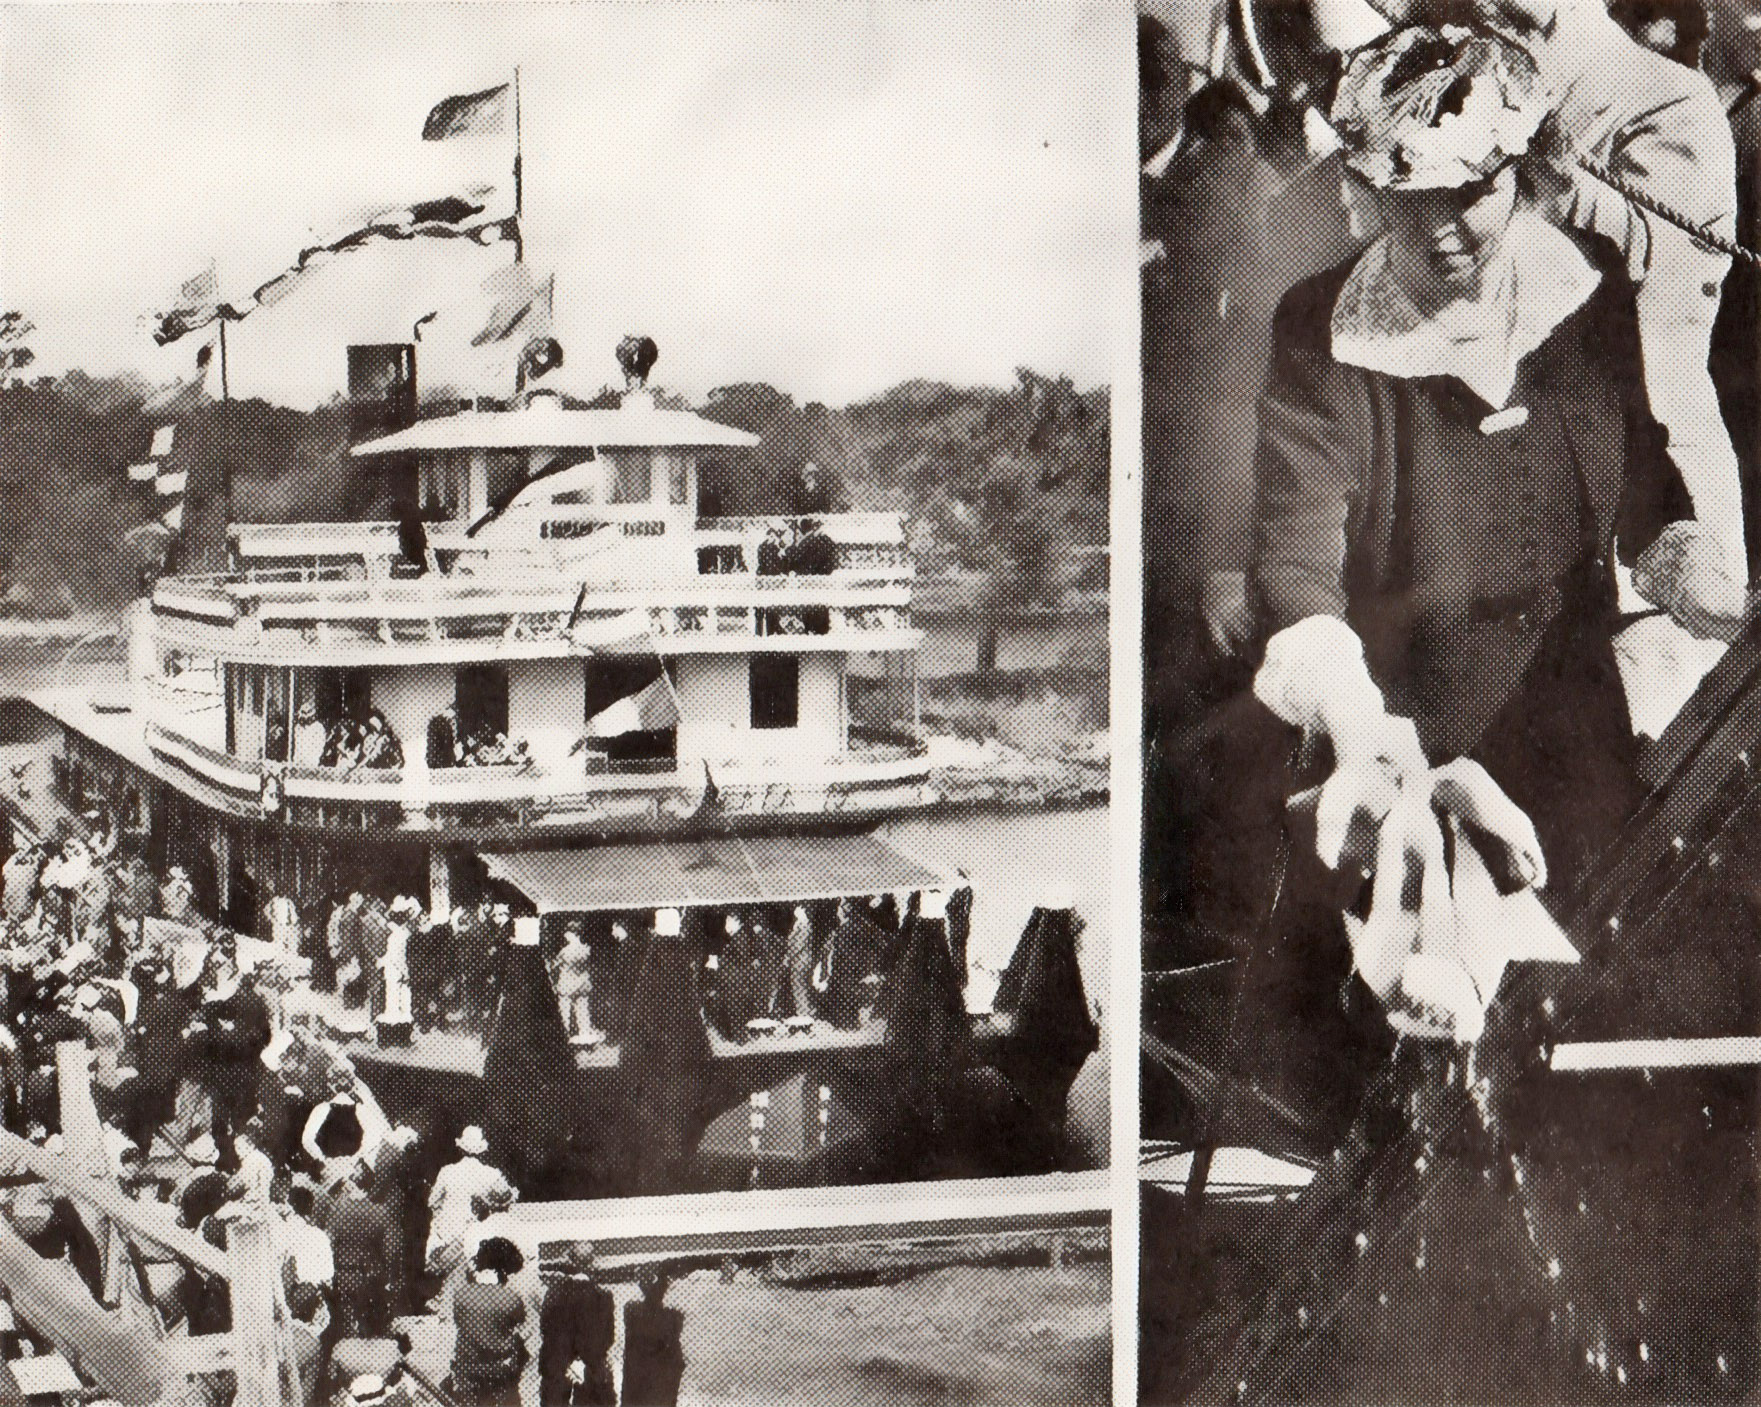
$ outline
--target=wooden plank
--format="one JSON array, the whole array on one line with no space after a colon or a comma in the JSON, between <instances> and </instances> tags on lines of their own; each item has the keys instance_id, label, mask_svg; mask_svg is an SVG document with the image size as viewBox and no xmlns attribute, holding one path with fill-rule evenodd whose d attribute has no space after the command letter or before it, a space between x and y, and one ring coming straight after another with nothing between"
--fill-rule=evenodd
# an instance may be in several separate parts
<instances>
[{"instance_id":1,"label":"wooden plank","mask_svg":"<svg viewBox=\"0 0 1761 1407\"><path fill-rule=\"evenodd\" d=\"M226 1255L192 1233L155 1217L123 1193L74 1167L68 1160L50 1153L0 1128L0 1159L20 1163L38 1177L103 1213L136 1240L148 1243L213 1276L229 1278L230 1268Z\"/></svg>"},{"instance_id":2,"label":"wooden plank","mask_svg":"<svg viewBox=\"0 0 1761 1407\"><path fill-rule=\"evenodd\" d=\"M590 1240L608 1257L733 1253L892 1239L948 1239L976 1235L1108 1225L1111 1205L1108 1174L1103 1172L894 1185L883 1198L852 1197L850 1188L806 1188L570 1202L518 1204L510 1213L514 1238L529 1250L549 1241Z\"/></svg>"},{"instance_id":3,"label":"wooden plank","mask_svg":"<svg viewBox=\"0 0 1761 1407\"><path fill-rule=\"evenodd\" d=\"M1551 1070L1583 1072L1617 1070L1724 1067L1761 1065L1761 1037L1738 1037L1635 1039L1562 1043L1552 1050L1549 1063Z\"/></svg>"}]
</instances>

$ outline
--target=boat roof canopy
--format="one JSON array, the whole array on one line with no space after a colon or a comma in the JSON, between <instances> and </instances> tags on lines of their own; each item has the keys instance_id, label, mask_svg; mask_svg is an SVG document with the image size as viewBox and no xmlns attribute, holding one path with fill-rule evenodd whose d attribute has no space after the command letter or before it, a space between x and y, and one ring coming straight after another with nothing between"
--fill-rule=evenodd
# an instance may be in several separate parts
<instances>
[{"instance_id":1,"label":"boat roof canopy","mask_svg":"<svg viewBox=\"0 0 1761 1407\"><path fill-rule=\"evenodd\" d=\"M512 410L473 410L421 420L397 432L352 446L352 455L515 449L748 448L758 445L760 437L686 411L659 408L644 400L629 400L618 409L576 409L564 407L555 396L534 396L527 405Z\"/></svg>"},{"instance_id":2,"label":"boat roof canopy","mask_svg":"<svg viewBox=\"0 0 1761 1407\"><path fill-rule=\"evenodd\" d=\"M483 855L489 874L523 892L541 914L803 901L947 887L947 877L904 855L871 835L833 836L794 835L659 843Z\"/></svg>"}]
</instances>

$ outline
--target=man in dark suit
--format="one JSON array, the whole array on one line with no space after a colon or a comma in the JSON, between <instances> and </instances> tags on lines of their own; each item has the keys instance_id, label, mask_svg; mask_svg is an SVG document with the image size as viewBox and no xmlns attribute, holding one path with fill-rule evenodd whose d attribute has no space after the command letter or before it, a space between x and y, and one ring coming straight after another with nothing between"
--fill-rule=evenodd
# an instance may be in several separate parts
<instances>
[{"instance_id":1,"label":"man in dark suit","mask_svg":"<svg viewBox=\"0 0 1761 1407\"><path fill-rule=\"evenodd\" d=\"M262 1076L261 1054L271 1041L272 1023L268 1005L259 993L242 981L234 958L218 949L210 957L210 985L186 1032L191 1077L209 1091L213 1108L213 1132L224 1164L231 1167L233 1137L256 1112Z\"/></svg>"},{"instance_id":2,"label":"man in dark suit","mask_svg":"<svg viewBox=\"0 0 1761 1407\"><path fill-rule=\"evenodd\" d=\"M367 1187L371 1175L358 1164L345 1179L327 1221L334 1265L335 1309L332 1337L381 1337L387 1332L391 1316L390 1288L398 1249L398 1237L386 1207L369 1199Z\"/></svg>"},{"instance_id":3,"label":"man in dark suit","mask_svg":"<svg viewBox=\"0 0 1761 1407\"><path fill-rule=\"evenodd\" d=\"M569 1274L549 1287L540 1314L540 1407L615 1407L616 1396L609 1359L615 1335L614 1301L610 1292L594 1280L595 1257L592 1245L582 1242L572 1245L568 1255Z\"/></svg>"}]
</instances>

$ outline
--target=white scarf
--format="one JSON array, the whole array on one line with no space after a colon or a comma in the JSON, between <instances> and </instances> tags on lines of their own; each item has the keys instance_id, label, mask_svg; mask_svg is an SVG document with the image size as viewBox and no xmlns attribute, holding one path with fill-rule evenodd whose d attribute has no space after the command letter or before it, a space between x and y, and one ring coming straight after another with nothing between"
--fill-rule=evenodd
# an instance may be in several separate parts
<instances>
[{"instance_id":1,"label":"white scarf","mask_svg":"<svg viewBox=\"0 0 1761 1407\"><path fill-rule=\"evenodd\" d=\"M1335 360L1403 379L1453 375L1495 410L1506 406L1513 388L1518 364L1591 297L1602 277L1574 241L1534 213L1518 212L1482 285L1482 296L1455 299L1429 316L1421 311L1400 281L1390 252L1391 235L1382 235L1364 251L1338 294L1331 319L1331 348Z\"/></svg>"}]
</instances>

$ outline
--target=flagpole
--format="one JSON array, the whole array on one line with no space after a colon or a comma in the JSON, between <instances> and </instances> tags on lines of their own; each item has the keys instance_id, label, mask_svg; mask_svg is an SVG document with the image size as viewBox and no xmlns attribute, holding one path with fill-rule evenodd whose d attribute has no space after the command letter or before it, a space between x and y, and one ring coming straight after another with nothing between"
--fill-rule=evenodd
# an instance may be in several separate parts
<instances>
[{"instance_id":1,"label":"flagpole","mask_svg":"<svg viewBox=\"0 0 1761 1407\"><path fill-rule=\"evenodd\" d=\"M514 88L516 147L513 170L515 206L514 241L516 262L523 262L524 251L523 230L523 150L520 78L520 66L516 65L514 77Z\"/></svg>"}]
</instances>

